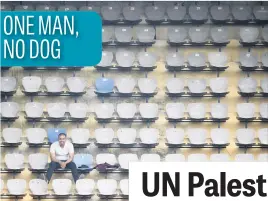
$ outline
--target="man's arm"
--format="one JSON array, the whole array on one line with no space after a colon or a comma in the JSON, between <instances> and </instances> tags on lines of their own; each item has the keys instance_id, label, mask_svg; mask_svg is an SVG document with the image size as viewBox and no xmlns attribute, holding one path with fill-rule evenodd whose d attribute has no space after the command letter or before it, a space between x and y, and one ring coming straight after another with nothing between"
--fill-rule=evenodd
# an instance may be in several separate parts
<instances>
[{"instance_id":1,"label":"man's arm","mask_svg":"<svg viewBox=\"0 0 268 201\"><path fill-rule=\"evenodd\" d=\"M61 163L61 161L56 159L56 157L55 152L50 152L51 161L59 163Z\"/></svg>"},{"instance_id":2,"label":"man's arm","mask_svg":"<svg viewBox=\"0 0 268 201\"><path fill-rule=\"evenodd\" d=\"M68 164L68 163L72 162L72 161L74 157L74 151L73 153L69 153L69 159L64 163Z\"/></svg>"}]
</instances>

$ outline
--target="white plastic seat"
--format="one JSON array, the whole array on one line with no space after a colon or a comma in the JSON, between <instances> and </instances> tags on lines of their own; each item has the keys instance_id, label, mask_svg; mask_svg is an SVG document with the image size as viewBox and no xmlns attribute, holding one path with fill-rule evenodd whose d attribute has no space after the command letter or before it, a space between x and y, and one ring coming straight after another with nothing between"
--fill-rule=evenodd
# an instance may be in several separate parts
<instances>
[{"instance_id":1,"label":"white plastic seat","mask_svg":"<svg viewBox=\"0 0 268 201\"><path fill-rule=\"evenodd\" d=\"M47 154L39 153L33 153L35 154L30 154L28 157L29 164L32 169L46 169L46 167L48 163L48 156Z\"/></svg>"},{"instance_id":2,"label":"white plastic seat","mask_svg":"<svg viewBox=\"0 0 268 201\"><path fill-rule=\"evenodd\" d=\"M213 93L227 93L228 91L228 78L224 77L216 77L218 78L214 78L210 79L210 88Z\"/></svg>"},{"instance_id":3,"label":"white plastic seat","mask_svg":"<svg viewBox=\"0 0 268 201\"><path fill-rule=\"evenodd\" d=\"M258 66L258 58L257 54L250 52L241 52L240 54L239 61L242 67L249 68L254 68Z\"/></svg>"},{"instance_id":4,"label":"white plastic seat","mask_svg":"<svg viewBox=\"0 0 268 201\"><path fill-rule=\"evenodd\" d=\"M119 67L126 68L130 68L134 66L135 59L135 55L134 52L126 50L120 50L116 52L116 60Z\"/></svg>"},{"instance_id":5,"label":"white plastic seat","mask_svg":"<svg viewBox=\"0 0 268 201\"><path fill-rule=\"evenodd\" d=\"M241 104L237 104L236 110L237 108L238 117L246 119L250 119L255 117L255 104L251 103L239 103Z\"/></svg>"},{"instance_id":6,"label":"white plastic seat","mask_svg":"<svg viewBox=\"0 0 268 201\"><path fill-rule=\"evenodd\" d=\"M117 131L117 136L120 144L124 144L125 145L130 144L134 144L136 139L137 133L136 129L132 128L119 128Z\"/></svg>"},{"instance_id":7,"label":"white plastic seat","mask_svg":"<svg viewBox=\"0 0 268 201\"><path fill-rule=\"evenodd\" d=\"M156 66L157 59L157 55L153 54L155 53L150 52L146 52L142 51L143 52L139 52L137 56L138 62L140 67L145 68L152 68Z\"/></svg>"},{"instance_id":8,"label":"white plastic seat","mask_svg":"<svg viewBox=\"0 0 268 201\"><path fill-rule=\"evenodd\" d=\"M156 154L142 154L141 157L140 161L143 162L160 162L160 159L161 161L160 155Z\"/></svg>"},{"instance_id":9,"label":"white plastic seat","mask_svg":"<svg viewBox=\"0 0 268 201\"><path fill-rule=\"evenodd\" d=\"M166 106L166 113L168 118L173 119L180 119L184 118L185 107L183 103L167 103Z\"/></svg>"},{"instance_id":10,"label":"white plastic seat","mask_svg":"<svg viewBox=\"0 0 268 201\"><path fill-rule=\"evenodd\" d=\"M53 190L56 195L67 195L71 194L72 181L69 179L54 179L52 182L52 186Z\"/></svg>"},{"instance_id":11,"label":"white plastic seat","mask_svg":"<svg viewBox=\"0 0 268 201\"><path fill-rule=\"evenodd\" d=\"M204 93L206 89L206 80L204 79L189 79L188 82L188 87L191 93L196 94Z\"/></svg>"},{"instance_id":12,"label":"white plastic seat","mask_svg":"<svg viewBox=\"0 0 268 201\"><path fill-rule=\"evenodd\" d=\"M119 26L121 27L116 27L115 30L115 38L117 42L124 43L130 43L132 40L132 31L133 33L132 27L128 26L121 26L123 27Z\"/></svg>"},{"instance_id":13,"label":"white plastic seat","mask_svg":"<svg viewBox=\"0 0 268 201\"><path fill-rule=\"evenodd\" d=\"M179 44L182 43L182 44L185 43L188 36L188 34L185 28L184 27L180 27L174 26L176 27L170 27L169 26L167 35L168 39L168 42L171 43Z\"/></svg>"},{"instance_id":14,"label":"white plastic seat","mask_svg":"<svg viewBox=\"0 0 268 201\"><path fill-rule=\"evenodd\" d=\"M47 133L45 129L41 128L27 128L26 130L26 134L28 142L34 144L36 144L43 143L45 138L47 135Z\"/></svg>"},{"instance_id":15,"label":"white plastic seat","mask_svg":"<svg viewBox=\"0 0 268 201\"><path fill-rule=\"evenodd\" d=\"M260 83L261 88L264 93L268 93L268 78L265 78L261 80Z\"/></svg>"},{"instance_id":16,"label":"white plastic seat","mask_svg":"<svg viewBox=\"0 0 268 201\"><path fill-rule=\"evenodd\" d=\"M179 128L170 128L166 129L166 135L167 143L170 144L175 145L179 144L183 144L184 143L185 133L183 129Z\"/></svg>"},{"instance_id":17,"label":"white plastic seat","mask_svg":"<svg viewBox=\"0 0 268 201\"><path fill-rule=\"evenodd\" d=\"M259 154L258 158L257 159L258 162L268 162L268 154Z\"/></svg>"},{"instance_id":18,"label":"white plastic seat","mask_svg":"<svg viewBox=\"0 0 268 201\"><path fill-rule=\"evenodd\" d=\"M33 102L29 102L25 104L25 110L27 117L34 118L38 118L42 117L44 108L44 104L43 103Z\"/></svg>"},{"instance_id":19,"label":"white plastic seat","mask_svg":"<svg viewBox=\"0 0 268 201\"><path fill-rule=\"evenodd\" d=\"M74 128L76 129L72 129L70 135L72 142L72 143L77 144L83 144L88 143L90 136L90 134L89 129L83 128Z\"/></svg>"},{"instance_id":20,"label":"white plastic seat","mask_svg":"<svg viewBox=\"0 0 268 201\"><path fill-rule=\"evenodd\" d=\"M167 85L166 86L169 93L175 94L179 94L184 92L184 88L185 84L183 79L179 78L169 78L167 82Z\"/></svg>"},{"instance_id":21,"label":"white plastic seat","mask_svg":"<svg viewBox=\"0 0 268 201\"><path fill-rule=\"evenodd\" d=\"M255 131L253 129L243 128L242 129L238 129L236 132L236 136L238 143L245 145L253 144L255 139Z\"/></svg>"},{"instance_id":22,"label":"white plastic seat","mask_svg":"<svg viewBox=\"0 0 268 201\"><path fill-rule=\"evenodd\" d=\"M115 110L114 109L114 108L113 104L109 103L104 103L100 104L97 104L95 108L95 113L97 117L97 118L102 119L108 119L112 118Z\"/></svg>"},{"instance_id":23,"label":"white plastic seat","mask_svg":"<svg viewBox=\"0 0 268 201\"><path fill-rule=\"evenodd\" d=\"M77 179L76 186L76 190L78 195L92 195L93 193L93 191L95 187L95 181L92 179L79 179L78 181Z\"/></svg>"},{"instance_id":24,"label":"white plastic seat","mask_svg":"<svg viewBox=\"0 0 268 201\"><path fill-rule=\"evenodd\" d=\"M208 160L208 159L207 155L203 154L190 154L188 157L188 162L207 162Z\"/></svg>"},{"instance_id":25,"label":"white plastic seat","mask_svg":"<svg viewBox=\"0 0 268 201\"><path fill-rule=\"evenodd\" d=\"M240 79L238 84L239 90L243 93L255 93L257 90L257 80L255 78L249 77L245 77L247 78L242 78Z\"/></svg>"},{"instance_id":26,"label":"white plastic seat","mask_svg":"<svg viewBox=\"0 0 268 201\"><path fill-rule=\"evenodd\" d=\"M226 104L218 103L215 103L211 104L211 114L212 118L219 119L224 119L228 118L228 105Z\"/></svg>"},{"instance_id":27,"label":"white plastic seat","mask_svg":"<svg viewBox=\"0 0 268 201\"><path fill-rule=\"evenodd\" d=\"M261 145L262 144L268 145L268 128L261 128L263 129L259 129L258 132L258 137L260 141Z\"/></svg>"},{"instance_id":28,"label":"white plastic seat","mask_svg":"<svg viewBox=\"0 0 268 201\"><path fill-rule=\"evenodd\" d=\"M144 26L142 27L138 27L134 28L136 29L137 38L140 43L153 43L154 41L155 36L155 32L156 32L154 28L150 26Z\"/></svg>"},{"instance_id":29,"label":"white plastic seat","mask_svg":"<svg viewBox=\"0 0 268 201\"><path fill-rule=\"evenodd\" d=\"M191 27L189 30L189 36L192 43L204 43L208 41L209 31L209 29L205 27Z\"/></svg>"},{"instance_id":30,"label":"white plastic seat","mask_svg":"<svg viewBox=\"0 0 268 201\"><path fill-rule=\"evenodd\" d=\"M127 170L129 169L129 162L138 162L139 160L137 154L127 153L123 154L120 154L118 157L118 161L120 165L121 168Z\"/></svg>"},{"instance_id":31,"label":"white plastic seat","mask_svg":"<svg viewBox=\"0 0 268 201\"><path fill-rule=\"evenodd\" d=\"M48 103L47 106L47 110L49 117L54 118L63 118L66 112L67 112L67 108L66 104L62 103Z\"/></svg>"},{"instance_id":32,"label":"white plastic seat","mask_svg":"<svg viewBox=\"0 0 268 201\"><path fill-rule=\"evenodd\" d=\"M12 92L16 90L17 82L15 77L1 77L1 91L4 92Z\"/></svg>"},{"instance_id":33,"label":"white plastic seat","mask_svg":"<svg viewBox=\"0 0 268 201\"><path fill-rule=\"evenodd\" d=\"M127 196L128 194L129 196L129 180L128 179L124 179L122 180L121 180L119 184L121 192L122 192L122 194Z\"/></svg>"},{"instance_id":34,"label":"white plastic seat","mask_svg":"<svg viewBox=\"0 0 268 201\"><path fill-rule=\"evenodd\" d=\"M133 91L136 85L136 80L131 77L124 77L116 79L116 86L119 93L128 94L133 93Z\"/></svg>"},{"instance_id":35,"label":"white plastic seat","mask_svg":"<svg viewBox=\"0 0 268 201\"><path fill-rule=\"evenodd\" d=\"M23 169L24 163L24 155L22 154L14 153L12 154L6 154L5 157L5 163L8 169Z\"/></svg>"},{"instance_id":36,"label":"white plastic seat","mask_svg":"<svg viewBox=\"0 0 268 201\"><path fill-rule=\"evenodd\" d=\"M99 128L95 130L95 136L97 143L102 144L109 144L113 143L114 133L113 129L111 128Z\"/></svg>"},{"instance_id":37,"label":"white plastic seat","mask_svg":"<svg viewBox=\"0 0 268 201\"><path fill-rule=\"evenodd\" d=\"M261 103L259 107L260 114L261 118L266 119L268 119L268 103Z\"/></svg>"},{"instance_id":38,"label":"white plastic seat","mask_svg":"<svg viewBox=\"0 0 268 201\"><path fill-rule=\"evenodd\" d=\"M157 88L157 81L155 79L147 78L139 78L138 81L138 86L141 93L148 94L155 93Z\"/></svg>"},{"instance_id":39,"label":"white plastic seat","mask_svg":"<svg viewBox=\"0 0 268 201\"><path fill-rule=\"evenodd\" d=\"M99 67L103 67L103 68L107 67L111 67L112 65L112 64L114 57L112 52L107 51L104 51L103 50L102 55L101 61L96 65Z\"/></svg>"},{"instance_id":40,"label":"white plastic seat","mask_svg":"<svg viewBox=\"0 0 268 201\"><path fill-rule=\"evenodd\" d=\"M147 119L151 119L158 118L158 104L154 103L141 103L139 106L139 111L142 118Z\"/></svg>"},{"instance_id":41,"label":"white plastic seat","mask_svg":"<svg viewBox=\"0 0 268 201\"><path fill-rule=\"evenodd\" d=\"M8 179L7 182L7 187L9 194L14 195L24 195L26 190L26 180L22 179Z\"/></svg>"},{"instance_id":42,"label":"white plastic seat","mask_svg":"<svg viewBox=\"0 0 268 201\"><path fill-rule=\"evenodd\" d=\"M155 144L159 143L158 142L159 130L154 128L143 128L139 130L139 136L141 140L141 143L148 145Z\"/></svg>"},{"instance_id":43,"label":"white plastic seat","mask_svg":"<svg viewBox=\"0 0 268 201\"><path fill-rule=\"evenodd\" d=\"M183 67L185 66L184 55L180 52L169 52L166 56L166 60L167 66L172 67Z\"/></svg>"},{"instance_id":44,"label":"white plastic seat","mask_svg":"<svg viewBox=\"0 0 268 201\"><path fill-rule=\"evenodd\" d=\"M20 141L22 134L22 130L19 128L4 128L2 132L2 135L5 143L16 143L20 142Z\"/></svg>"},{"instance_id":45,"label":"white plastic seat","mask_svg":"<svg viewBox=\"0 0 268 201\"><path fill-rule=\"evenodd\" d=\"M68 77L67 80L67 85L70 92L75 93L80 93L84 91L86 86L86 80L84 78L80 77Z\"/></svg>"},{"instance_id":46,"label":"white plastic seat","mask_svg":"<svg viewBox=\"0 0 268 201\"><path fill-rule=\"evenodd\" d=\"M165 157L165 162L185 162L185 160L186 160L184 155L180 154L167 154Z\"/></svg>"},{"instance_id":47,"label":"white plastic seat","mask_svg":"<svg viewBox=\"0 0 268 201\"><path fill-rule=\"evenodd\" d=\"M189 114L190 118L195 119L202 119L206 117L206 111L205 104L203 103L191 103L189 104L188 105L187 110Z\"/></svg>"},{"instance_id":48,"label":"white plastic seat","mask_svg":"<svg viewBox=\"0 0 268 201\"><path fill-rule=\"evenodd\" d=\"M36 92L40 91L40 87L42 83L42 81L40 77L34 76L25 76L27 77L23 77L22 82L23 87L26 92Z\"/></svg>"},{"instance_id":49,"label":"white plastic seat","mask_svg":"<svg viewBox=\"0 0 268 201\"><path fill-rule=\"evenodd\" d=\"M33 195L47 195L48 193L48 185L46 181L41 179L32 179L31 181L30 179L29 186L30 190Z\"/></svg>"},{"instance_id":50,"label":"white plastic seat","mask_svg":"<svg viewBox=\"0 0 268 201\"><path fill-rule=\"evenodd\" d=\"M257 27L243 27L241 28L240 29L240 33L239 31L240 37L240 39L242 43L256 43L258 42L259 30Z\"/></svg>"},{"instance_id":51,"label":"white plastic seat","mask_svg":"<svg viewBox=\"0 0 268 201\"><path fill-rule=\"evenodd\" d=\"M96 163L99 164L107 163L111 165L115 165L117 162L117 160L114 154L104 153L102 154L98 154L96 157Z\"/></svg>"},{"instance_id":52,"label":"white plastic seat","mask_svg":"<svg viewBox=\"0 0 268 201\"><path fill-rule=\"evenodd\" d=\"M97 181L97 187L101 195L109 196L114 195L116 194L117 186L117 181L113 179L101 179Z\"/></svg>"},{"instance_id":53,"label":"white plastic seat","mask_svg":"<svg viewBox=\"0 0 268 201\"><path fill-rule=\"evenodd\" d=\"M214 144L221 145L228 144L230 141L230 133L228 129L222 128L213 128L212 130L211 128L211 133L210 133L213 145Z\"/></svg>"},{"instance_id":54,"label":"white plastic seat","mask_svg":"<svg viewBox=\"0 0 268 201\"><path fill-rule=\"evenodd\" d=\"M55 92L53 93L62 92L63 90L63 88L65 83L63 78L59 77L47 77L45 80L45 85L47 89L48 92Z\"/></svg>"},{"instance_id":55,"label":"white plastic seat","mask_svg":"<svg viewBox=\"0 0 268 201\"><path fill-rule=\"evenodd\" d=\"M68 110L69 112L71 117L74 118L86 118L87 116L88 108L87 104L83 103L71 103L70 105L69 103Z\"/></svg>"},{"instance_id":56,"label":"white plastic seat","mask_svg":"<svg viewBox=\"0 0 268 201\"><path fill-rule=\"evenodd\" d=\"M136 104L132 103L120 103L118 104L117 105L117 112L120 118L125 119L130 119L134 118L137 111L137 109Z\"/></svg>"},{"instance_id":57,"label":"white plastic seat","mask_svg":"<svg viewBox=\"0 0 268 201\"><path fill-rule=\"evenodd\" d=\"M207 67L206 66L206 55L203 53L195 52L197 53L193 53L189 54L187 59L190 67L199 68Z\"/></svg>"},{"instance_id":58,"label":"white plastic seat","mask_svg":"<svg viewBox=\"0 0 268 201\"><path fill-rule=\"evenodd\" d=\"M198 128L190 128L192 129L188 129L187 132L189 139L190 143L194 145L201 145L206 143L207 135L207 131L206 129Z\"/></svg>"},{"instance_id":59,"label":"white plastic seat","mask_svg":"<svg viewBox=\"0 0 268 201\"><path fill-rule=\"evenodd\" d=\"M235 157L235 162L254 162L255 158L254 160L254 155L252 154L237 154Z\"/></svg>"},{"instance_id":60,"label":"white plastic seat","mask_svg":"<svg viewBox=\"0 0 268 201\"><path fill-rule=\"evenodd\" d=\"M18 117L19 113L19 104L14 102L1 102L1 111L0 109L2 117L9 118L13 118Z\"/></svg>"},{"instance_id":61,"label":"white plastic seat","mask_svg":"<svg viewBox=\"0 0 268 201\"><path fill-rule=\"evenodd\" d=\"M230 160L229 156L226 154L212 154L210 157L210 161L213 162L229 162Z\"/></svg>"},{"instance_id":62,"label":"white plastic seat","mask_svg":"<svg viewBox=\"0 0 268 201\"><path fill-rule=\"evenodd\" d=\"M228 67L228 55L224 52L209 52L208 55L208 60L211 66L219 68L224 68Z\"/></svg>"}]
</instances>

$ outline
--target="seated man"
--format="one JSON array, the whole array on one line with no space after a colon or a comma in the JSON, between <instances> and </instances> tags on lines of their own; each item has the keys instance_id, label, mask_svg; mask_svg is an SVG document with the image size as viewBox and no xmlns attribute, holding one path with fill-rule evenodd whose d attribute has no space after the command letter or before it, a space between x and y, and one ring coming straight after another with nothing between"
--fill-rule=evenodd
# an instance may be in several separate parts
<instances>
[{"instance_id":1,"label":"seated man","mask_svg":"<svg viewBox=\"0 0 268 201\"><path fill-rule=\"evenodd\" d=\"M79 177L76 165L73 161L74 155L74 149L73 144L66 139L66 134L61 132L58 136L58 141L55 142L51 145L50 150L51 162L49 165L49 167L46 175L45 178L48 183L51 179L52 175L55 170L60 168L64 169L66 168L71 169L72 175L75 183L77 181Z\"/></svg>"}]
</instances>

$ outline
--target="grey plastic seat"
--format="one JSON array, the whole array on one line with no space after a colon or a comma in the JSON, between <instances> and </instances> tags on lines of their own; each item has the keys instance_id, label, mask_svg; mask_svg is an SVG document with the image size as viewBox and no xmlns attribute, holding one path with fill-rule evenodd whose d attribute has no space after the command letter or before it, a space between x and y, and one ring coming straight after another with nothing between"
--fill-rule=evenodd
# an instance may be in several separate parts
<instances>
[{"instance_id":1,"label":"grey plastic seat","mask_svg":"<svg viewBox=\"0 0 268 201\"><path fill-rule=\"evenodd\" d=\"M252 16L252 10L250 6L244 5L232 5L231 9L232 11L232 15L234 19L234 21L241 22L247 22L251 20Z\"/></svg>"},{"instance_id":2,"label":"grey plastic seat","mask_svg":"<svg viewBox=\"0 0 268 201\"><path fill-rule=\"evenodd\" d=\"M81 11L93 11L99 14L100 14L101 10L99 6L91 5L86 5L88 6L83 6L78 9Z\"/></svg>"},{"instance_id":3,"label":"grey plastic seat","mask_svg":"<svg viewBox=\"0 0 268 201\"><path fill-rule=\"evenodd\" d=\"M188 82L187 82L190 93L195 94L201 94L205 93L206 87L207 83L206 85L206 80L204 79L189 79Z\"/></svg>"},{"instance_id":4,"label":"grey plastic seat","mask_svg":"<svg viewBox=\"0 0 268 201\"><path fill-rule=\"evenodd\" d=\"M119 93L125 94L129 94L133 93L133 91L136 85L136 81L131 77L121 77L117 79L116 80L116 86Z\"/></svg>"},{"instance_id":5,"label":"grey plastic seat","mask_svg":"<svg viewBox=\"0 0 268 201\"><path fill-rule=\"evenodd\" d=\"M189 138L190 144L195 145L201 145L206 144L207 132L207 130L202 128L190 128L192 129L188 129L187 132Z\"/></svg>"},{"instance_id":6,"label":"grey plastic seat","mask_svg":"<svg viewBox=\"0 0 268 201\"><path fill-rule=\"evenodd\" d=\"M164 21L165 19L165 7L163 6L159 6L153 5L155 6L149 6L145 7L145 15L147 23L160 23Z\"/></svg>"},{"instance_id":7,"label":"grey plastic seat","mask_svg":"<svg viewBox=\"0 0 268 201\"><path fill-rule=\"evenodd\" d=\"M199 70L203 69L207 67L206 62L206 55L203 53L195 52L197 53L193 53L189 54L187 59L189 64L189 68L191 68L195 70Z\"/></svg>"},{"instance_id":8,"label":"grey plastic seat","mask_svg":"<svg viewBox=\"0 0 268 201\"><path fill-rule=\"evenodd\" d=\"M211 104L211 115L213 119L228 119L228 105L226 104L218 103L215 103Z\"/></svg>"},{"instance_id":9,"label":"grey plastic seat","mask_svg":"<svg viewBox=\"0 0 268 201\"><path fill-rule=\"evenodd\" d=\"M123 26L125 27L116 27L115 30L115 36L116 42L126 44L130 43L132 40L132 33L133 31L131 27Z\"/></svg>"},{"instance_id":10,"label":"grey plastic seat","mask_svg":"<svg viewBox=\"0 0 268 201\"><path fill-rule=\"evenodd\" d=\"M208 6L204 5L196 5L192 4L191 6L190 4L189 11L188 9L189 15L190 17L193 22L197 22L202 23L208 20Z\"/></svg>"},{"instance_id":11,"label":"grey plastic seat","mask_svg":"<svg viewBox=\"0 0 268 201\"><path fill-rule=\"evenodd\" d=\"M259 22L267 22L268 20L268 7L267 5L265 6L254 6L253 9L253 13L256 21Z\"/></svg>"},{"instance_id":12,"label":"grey plastic seat","mask_svg":"<svg viewBox=\"0 0 268 201\"><path fill-rule=\"evenodd\" d=\"M103 51L102 53L102 57L100 62L101 63L97 64L97 67L107 68L112 67L113 64L112 64L114 57L113 53L108 51Z\"/></svg>"},{"instance_id":13,"label":"grey plastic seat","mask_svg":"<svg viewBox=\"0 0 268 201\"><path fill-rule=\"evenodd\" d=\"M258 43L259 31L258 27L244 27L240 28L240 42L243 44L254 44Z\"/></svg>"},{"instance_id":14,"label":"grey plastic seat","mask_svg":"<svg viewBox=\"0 0 268 201\"><path fill-rule=\"evenodd\" d=\"M77 8L75 6L71 5L63 5L65 6L60 6L58 7L58 11L77 11Z\"/></svg>"},{"instance_id":15,"label":"grey plastic seat","mask_svg":"<svg viewBox=\"0 0 268 201\"><path fill-rule=\"evenodd\" d=\"M136 27L136 31L137 37L138 42L142 44L153 44L155 41L155 36L156 32L154 27L150 26L144 26L140 27Z\"/></svg>"},{"instance_id":16,"label":"grey plastic seat","mask_svg":"<svg viewBox=\"0 0 268 201\"><path fill-rule=\"evenodd\" d=\"M132 23L139 23L141 21L141 17L142 11L141 7L137 6L133 6L133 5L131 6L127 6L123 8L122 13L125 21Z\"/></svg>"},{"instance_id":17,"label":"grey plastic seat","mask_svg":"<svg viewBox=\"0 0 268 201\"><path fill-rule=\"evenodd\" d=\"M230 13L230 9L229 5L223 4L225 5L215 5L211 6L210 11L210 13L212 18L211 20L215 23L223 23L229 21Z\"/></svg>"},{"instance_id":18,"label":"grey plastic seat","mask_svg":"<svg viewBox=\"0 0 268 201\"><path fill-rule=\"evenodd\" d=\"M53 190L56 195L69 195L71 194L72 182L70 179L54 179L52 182L52 186Z\"/></svg>"},{"instance_id":19,"label":"grey plastic seat","mask_svg":"<svg viewBox=\"0 0 268 201\"><path fill-rule=\"evenodd\" d=\"M212 68L223 69L229 68L228 67L228 55L224 52L209 52L208 55L208 59L209 63Z\"/></svg>"},{"instance_id":20,"label":"grey plastic seat","mask_svg":"<svg viewBox=\"0 0 268 201\"><path fill-rule=\"evenodd\" d=\"M56 7L52 5L48 4L46 5L37 5L35 10L38 11L55 11L56 9Z\"/></svg>"},{"instance_id":21,"label":"grey plastic seat","mask_svg":"<svg viewBox=\"0 0 268 201\"><path fill-rule=\"evenodd\" d=\"M47 135L47 133L45 129L41 128L29 128L25 130L27 139L29 143L34 144L39 144L43 143L45 138Z\"/></svg>"},{"instance_id":22,"label":"grey plastic seat","mask_svg":"<svg viewBox=\"0 0 268 201\"><path fill-rule=\"evenodd\" d=\"M7 4L3 2L2 2L0 6L1 7L1 11L9 11L13 10L13 9L12 5Z\"/></svg>"},{"instance_id":23,"label":"grey plastic seat","mask_svg":"<svg viewBox=\"0 0 268 201\"><path fill-rule=\"evenodd\" d=\"M210 30L211 40L212 38L212 43L217 44L228 44L230 42L229 33L229 29L226 27L212 27Z\"/></svg>"},{"instance_id":24,"label":"grey plastic seat","mask_svg":"<svg viewBox=\"0 0 268 201\"><path fill-rule=\"evenodd\" d=\"M132 128L119 128L117 131L117 137L119 141L120 144L125 145L131 145L136 144L136 139L137 133L136 129ZM122 169L122 166L121 167Z\"/></svg>"},{"instance_id":25,"label":"grey plastic seat","mask_svg":"<svg viewBox=\"0 0 268 201\"><path fill-rule=\"evenodd\" d=\"M262 30L262 37L265 43L268 43L268 25L267 25L263 27Z\"/></svg>"},{"instance_id":26,"label":"grey plastic seat","mask_svg":"<svg viewBox=\"0 0 268 201\"><path fill-rule=\"evenodd\" d=\"M143 68L147 68L147 69L151 68L155 68L156 66L157 59L157 55L151 52L147 52L141 51L143 52L139 52L137 56L138 59L139 67Z\"/></svg>"},{"instance_id":27,"label":"grey plastic seat","mask_svg":"<svg viewBox=\"0 0 268 201\"><path fill-rule=\"evenodd\" d=\"M169 5L167 8L167 12L168 20L171 22L175 22L173 23L177 22L176 23L184 21L186 17L187 12L187 8L186 6L178 5Z\"/></svg>"},{"instance_id":28,"label":"grey plastic seat","mask_svg":"<svg viewBox=\"0 0 268 201\"><path fill-rule=\"evenodd\" d=\"M101 179L97 181L97 187L99 191L100 195L107 196L112 196L116 195L117 185L117 181L113 179Z\"/></svg>"},{"instance_id":29,"label":"grey plastic seat","mask_svg":"<svg viewBox=\"0 0 268 201\"><path fill-rule=\"evenodd\" d=\"M19 5L15 6L14 10L17 11L34 11L34 9L33 5L29 4L25 4L23 5Z\"/></svg>"},{"instance_id":30,"label":"grey plastic seat","mask_svg":"<svg viewBox=\"0 0 268 201\"><path fill-rule=\"evenodd\" d=\"M259 129L258 132L258 137L261 144L268 145L268 128L261 128L263 129Z\"/></svg>"},{"instance_id":31,"label":"grey plastic seat","mask_svg":"<svg viewBox=\"0 0 268 201\"><path fill-rule=\"evenodd\" d=\"M208 40L209 32L208 28L204 27L191 27L189 30L189 35L191 42L191 43L198 44L202 44L207 42Z\"/></svg>"},{"instance_id":32,"label":"grey plastic seat","mask_svg":"<svg viewBox=\"0 0 268 201\"><path fill-rule=\"evenodd\" d=\"M254 130L253 129L245 128L241 128L243 129L238 129L236 132L236 138L239 144L246 145L254 144L255 136L256 135Z\"/></svg>"},{"instance_id":33,"label":"grey plastic seat","mask_svg":"<svg viewBox=\"0 0 268 201\"><path fill-rule=\"evenodd\" d=\"M188 34L185 28L183 27L178 27L174 26L176 27L169 27L168 30L168 43L172 45L179 44L183 44L185 43L188 36Z\"/></svg>"},{"instance_id":34,"label":"grey plastic seat","mask_svg":"<svg viewBox=\"0 0 268 201\"><path fill-rule=\"evenodd\" d=\"M104 26L102 29L102 43L105 44L109 43L113 41L114 33L114 29L115 28L111 27Z\"/></svg>"},{"instance_id":35,"label":"grey plastic seat","mask_svg":"<svg viewBox=\"0 0 268 201\"><path fill-rule=\"evenodd\" d=\"M116 23L120 20L121 12L121 7L118 5L109 5L111 6L107 5L109 6L102 6L101 9L101 14L103 18L104 22L111 23Z\"/></svg>"},{"instance_id":36,"label":"grey plastic seat","mask_svg":"<svg viewBox=\"0 0 268 201\"><path fill-rule=\"evenodd\" d=\"M166 64L168 68L176 68L183 69L185 66L184 56L183 53L179 52L169 52L166 57Z\"/></svg>"},{"instance_id":37,"label":"grey plastic seat","mask_svg":"<svg viewBox=\"0 0 268 201\"><path fill-rule=\"evenodd\" d=\"M127 68L132 68L134 66L135 56L134 52L133 51L125 50L120 50L116 52L116 59L118 66L118 67Z\"/></svg>"},{"instance_id":38,"label":"grey plastic seat","mask_svg":"<svg viewBox=\"0 0 268 201\"><path fill-rule=\"evenodd\" d=\"M258 55L252 52L241 52L240 55L239 59L240 63L240 68L244 70L253 70L257 68L258 68Z\"/></svg>"},{"instance_id":39,"label":"grey plastic seat","mask_svg":"<svg viewBox=\"0 0 268 201\"><path fill-rule=\"evenodd\" d=\"M183 129L179 128L167 128L165 134L166 132L166 139L168 144L171 145L175 145L182 144L184 143L185 133Z\"/></svg>"}]
</instances>

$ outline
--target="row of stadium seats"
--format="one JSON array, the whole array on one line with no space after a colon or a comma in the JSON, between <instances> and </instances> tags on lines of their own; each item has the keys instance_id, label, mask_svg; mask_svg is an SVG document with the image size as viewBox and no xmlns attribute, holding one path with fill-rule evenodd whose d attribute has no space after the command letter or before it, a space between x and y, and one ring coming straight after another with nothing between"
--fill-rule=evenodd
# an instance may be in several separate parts
<instances>
[{"instance_id":1,"label":"row of stadium seats","mask_svg":"<svg viewBox=\"0 0 268 201\"><path fill-rule=\"evenodd\" d=\"M263 22L267 22L268 9L267 6L256 5L252 7L252 6L245 4L231 5L225 4L208 6L210 5L201 5L194 3L187 5L173 2L173 4L163 3L160 5L147 5L142 6L138 5L124 5L114 4L98 6L92 5L78 7L74 5L61 5L57 7L48 4L36 6L31 4L19 5L13 7L5 4L1 6L1 10L36 10L41 11L52 10L65 11L88 10L94 11L100 14L104 23L120 23L124 22L129 23L141 23L143 15L147 23L155 24L168 23L204 23L210 20L215 23L225 23L232 22L236 23Z\"/></svg>"},{"instance_id":2,"label":"row of stadium seats","mask_svg":"<svg viewBox=\"0 0 268 201\"><path fill-rule=\"evenodd\" d=\"M139 143L146 145L157 145L160 134L160 130L153 128L143 128L139 130L137 135L137 130L133 128L119 128L116 133L116 137L113 128L99 128L94 130L94 140L96 144L105 145L118 144L123 146L128 145L132 146ZM189 128L185 133L185 130L180 128L169 128L165 130L166 141L168 145L178 145L185 144L186 137L189 142L186 144L195 145L202 145L210 143L207 138L208 136L208 130L200 128ZM26 132L27 139L29 144L39 144L44 143L45 138L48 137L48 141L48 143L52 143L55 138L55 133L52 131L48 132L48 136L44 129L40 128L28 128ZM89 145L92 141L90 134L89 129L78 128L70 130L70 139L74 145ZM215 128L210 130L211 144L217 145L225 145L230 143L230 134L228 129L220 128ZM255 138L256 134L254 129L244 128L236 130L236 137L239 144L248 145L255 144L256 139ZM13 144L21 142L22 130L18 128L5 128L2 132L3 142L7 144ZM257 140L263 145L268 145L268 128L262 128L257 131L258 138Z\"/></svg>"}]
</instances>

